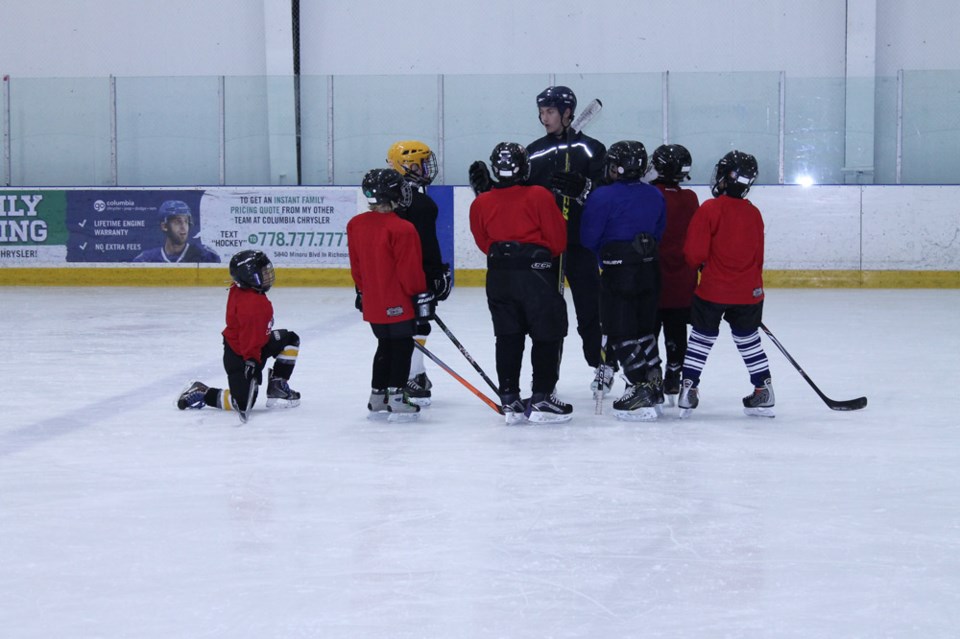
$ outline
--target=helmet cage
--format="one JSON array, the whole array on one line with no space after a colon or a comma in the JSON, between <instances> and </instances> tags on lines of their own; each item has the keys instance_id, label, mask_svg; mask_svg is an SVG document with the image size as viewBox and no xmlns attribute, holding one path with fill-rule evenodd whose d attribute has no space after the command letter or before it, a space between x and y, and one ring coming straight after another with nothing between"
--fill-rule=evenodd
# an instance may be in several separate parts
<instances>
[{"instance_id":1,"label":"helmet cage","mask_svg":"<svg viewBox=\"0 0 960 639\"><path fill-rule=\"evenodd\" d=\"M254 250L245 250L237 253L231 259L229 268L231 277L240 288L248 288L263 293L267 292L275 282L275 272L273 264L262 251Z\"/></svg>"},{"instance_id":2,"label":"helmet cage","mask_svg":"<svg viewBox=\"0 0 960 639\"><path fill-rule=\"evenodd\" d=\"M420 186L427 186L431 184L438 174L438 162L435 154L425 143L413 140L395 142L388 151L387 158L388 165L409 180Z\"/></svg>"},{"instance_id":3,"label":"helmet cage","mask_svg":"<svg viewBox=\"0 0 960 639\"><path fill-rule=\"evenodd\" d=\"M711 188L712 196L726 195L737 198L742 198L748 193L758 174L758 167L755 156L735 150L726 154L717 164L715 168L714 182Z\"/></svg>"}]
</instances>

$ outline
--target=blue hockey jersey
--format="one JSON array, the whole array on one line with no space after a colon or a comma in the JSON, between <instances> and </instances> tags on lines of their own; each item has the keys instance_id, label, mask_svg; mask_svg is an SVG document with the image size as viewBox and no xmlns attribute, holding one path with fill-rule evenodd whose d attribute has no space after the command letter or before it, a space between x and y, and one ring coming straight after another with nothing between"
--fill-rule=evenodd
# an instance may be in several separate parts
<instances>
[{"instance_id":1,"label":"blue hockey jersey","mask_svg":"<svg viewBox=\"0 0 960 639\"><path fill-rule=\"evenodd\" d=\"M618 182L598 188L591 193L585 202L580 233L581 243L597 255L608 242L619 241L630 242L638 233L647 233L655 237L658 243L662 238L666 223L666 209L664 197L656 187L639 181Z\"/></svg>"}]
</instances>

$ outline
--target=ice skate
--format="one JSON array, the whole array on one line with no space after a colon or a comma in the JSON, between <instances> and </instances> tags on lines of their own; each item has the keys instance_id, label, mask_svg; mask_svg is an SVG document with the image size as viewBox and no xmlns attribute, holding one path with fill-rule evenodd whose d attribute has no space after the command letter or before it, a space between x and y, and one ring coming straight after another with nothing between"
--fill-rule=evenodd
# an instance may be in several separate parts
<instances>
[{"instance_id":1,"label":"ice skate","mask_svg":"<svg viewBox=\"0 0 960 639\"><path fill-rule=\"evenodd\" d=\"M528 420L535 423L561 423L570 421L572 418L572 406L563 402L558 399L554 390L549 393L534 393L531 397L525 413Z\"/></svg>"},{"instance_id":2,"label":"ice skate","mask_svg":"<svg viewBox=\"0 0 960 639\"><path fill-rule=\"evenodd\" d=\"M368 419L377 421L382 420L386 420L389 416L387 397L387 389L372 389L370 395L367 406L369 412Z\"/></svg>"},{"instance_id":3,"label":"ice skate","mask_svg":"<svg viewBox=\"0 0 960 639\"><path fill-rule=\"evenodd\" d=\"M591 384L591 389L594 393L595 399L597 392L601 393L601 397L606 397L611 391L614 381L614 367L602 363L596 370L594 378Z\"/></svg>"},{"instance_id":4,"label":"ice skate","mask_svg":"<svg viewBox=\"0 0 960 639\"><path fill-rule=\"evenodd\" d=\"M426 373L420 373L409 379L406 384L404 389L410 402L422 407L430 406L432 402L432 383L428 378Z\"/></svg>"},{"instance_id":5,"label":"ice skate","mask_svg":"<svg viewBox=\"0 0 960 639\"><path fill-rule=\"evenodd\" d=\"M613 409L615 416L619 419L627 421L655 421L659 415L656 402L657 392L653 384L649 382L641 384L630 384L623 395L613 403Z\"/></svg>"},{"instance_id":6,"label":"ice skate","mask_svg":"<svg viewBox=\"0 0 960 639\"><path fill-rule=\"evenodd\" d=\"M207 391L208 387L199 381L195 381L185 390L181 394L177 402L177 406L179 410L192 409L202 409L205 405L204 398Z\"/></svg>"},{"instance_id":7,"label":"ice skate","mask_svg":"<svg viewBox=\"0 0 960 639\"><path fill-rule=\"evenodd\" d=\"M693 385L693 381L689 379L685 379L682 383L677 403L679 409L679 418L684 419L689 418L692 414L693 410L697 408L699 401L699 390Z\"/></svg>"},{"instance_id":8,"label":"ice skate","mask_svg":"<svg viewBox=\"0 0 960 639\"><path fill-rule=\"evenodd\" d=\"M388 421L393 422L405 422L416 421L419 417L420 406L410 402L403 389L399 388L389 388L387 391L387 401Z\"/></svg>"},{"instance_id":9,"label":"ice skate","mask_svg":"<svg viewBox=\"0 0 960 639\"><path fill-rule=\"evenodd\" d=\"M289 408L299 406L301 397L300 393L290 388L288 380L274 376L272 368L268 370L268 380L266 408L278 407Z\"/></svg>"},{"instance_id":10,"label":"ice skate","mask_svg":"<svg viewBox=\"0 0 960 639\"><path fill-rule=\"evenodd\" d=\"M663 391L665 398L665 403L669 406L676 406L678 396L680 392L680 368L674 369L668 366L666 373L663 380Z\"/></svg>"},{"instance_id":11,"label":"ice skate","mask_svg":"<svg viewBox=\"0 0 960 639\"><path fill-rule=\"evenodd\" d=\"M763 383L763 387L755 388L753 393L743 398L744 413L749 416L774 417L775 415L773 409L775 402L775 398L771 379L767 378Z\"/></svg>"},{"instance_id":12,"label":"ice skate","mask_svg":"<svg viewBox=\"0 0 960 639\"><path fill-rule=\"evenodd\" d=\"M662 416L662 407L665 401L663 389L663 381L661 372L659 366L647 370L647 381L645 385L649 387L653 393L653 403L657 416Z\"/></svg>"},{"instance_id":13,"label":"ice skate","mask_svg":"<svg viewBox=\"0 0 960 639\"><path fill-rule=\"evenodd\" d=\"M526 420L525 410L526 406L522 400L519 393L505 393L500 397L506 424L509 425L520 423Z\"/></svg>"}]
</instances>

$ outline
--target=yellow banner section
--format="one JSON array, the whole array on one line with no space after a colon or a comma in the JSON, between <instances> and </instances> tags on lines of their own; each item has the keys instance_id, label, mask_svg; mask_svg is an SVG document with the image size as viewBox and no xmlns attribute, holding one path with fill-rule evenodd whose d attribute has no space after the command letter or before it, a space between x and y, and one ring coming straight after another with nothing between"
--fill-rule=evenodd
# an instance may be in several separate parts
<instances>
[{"instance_id":1,"label":"yellow banner section","mask_svg":"<svg viewBox=\"0 0 960 639\"><path fill-rule=\"evenodd\" d=\"M0 285L13 286L230 286L230 276L225 264L222 268L210 267L186 268L182 265L177 267L138 268L116 267L85 268L81 267L57 268L26 268L10 267L0 268ZM766 288L960 288L960 271L892 271L786 270L770 270L763 273ZM277 287L352 287L353 283L348 269L277 267ZM484 286L486 273L485 269L462 269L455 272L456 286Z\"/></svg>"}]
</instances>

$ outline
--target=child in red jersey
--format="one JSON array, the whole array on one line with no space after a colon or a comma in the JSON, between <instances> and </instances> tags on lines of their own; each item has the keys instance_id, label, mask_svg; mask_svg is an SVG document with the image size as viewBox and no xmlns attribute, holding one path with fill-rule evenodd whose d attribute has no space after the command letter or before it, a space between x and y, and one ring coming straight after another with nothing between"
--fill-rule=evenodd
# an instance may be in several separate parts
<instances>
[{"instance_id":1,"label":"child in red jersey","mask_svg":"<svg viewBox=\"0 0 960 639\"><path fill-rule=\"evenodd\" d=\"M374 357L368 409L372 418L385 413L388 421L411 421L417 419L420 407L411 401L404 389L408 380L418 321L421 325L433 315L434 296L428 292L423 267L420 241L415 225L397 216L396 208L409 206L412 196L410 184L394 169L373 169L365 175L362 188L372 210L354 217L348 222L347 231L351 272L358 293L357 304L378 340L378 347Z\"/></svg>"},{"instance_id":2,"label":"child in red jersey","mask_svg":"<svg viewBox=\"0 0 960 639\"><path fill-rule=\"evenodd\" d=\"M557 284L560 274L559 257L566 247L567 237L566 224L552 194L542 186L525 184L529 169L527 151L518 143L502 142L495 147L490 158L497 181L489 191L479 194L470 207L470 227L478 248L487 255L486 295L496 338L496 361L500 397L507 423L517 423L526 419L532 422L567 422L572 418L572 406L559 400L554 392L558 380L561 347L568 328L566 304ZM526 404L520 398L520 377L526 334L532 338L532 396Z\"/></svg>"},{"instance_id":3,"label":"child in red jersey","mask_svg":"<svg viewBox=\"0 0 960 639\"><path fill-rule=\"evenodd\" d=\"M240 412L244 420L252 379L256 378L258 386L262 380L262 371L268 358L276 358L274 368L268 372L267 406L295 407L299 405L300 393L291 389L288 383L298 356L300 340L295 332L284 329L273 330L273 307L266 294L275 281L274 267L268 257L259 250L243 250L233 256L230 262L230 274L234 282L229 291L226 313L226 326L223 331L224 347L223 365L228 377L228 389L209 387L199 381L195 382L182 393L177 404L179 409L198 409L208 406ZM256 388L251 406L256 399Z\"/></svg>"},{"instance_id":4,"label":"child in red jersey","mask_svg":"<svg viewBox=\"0 0 960 639\"><path fill-rule=\"evenodd\" d=\"M701 267L701 278L694 295L691 311L691 331L682 373L683 379L678 403L681 418L689 416L698 405L700 376L710 351L718 336L721 319L730 325L734 341L746 365L755 392L743 398L744 412L748 415L773 417L774 396L768 362L758 332L762 317L764 294L762 275L764 252L764 223L760 212L745 196L758 174L757 160L751 155L732 150L717 163L712 191L714 197L699 207L690 223L684 249L687 262L691 267Z\"/></svg>"},{"instance_id":5,"label":"child in red jersey","mask_svg":"<svg viewBox=\"0 0 960 639\"><path fill-rule=\"evenodd\" d=\"M659 246L659 259L661 275L661 287L657 318L656 337L658 341L661 328L664 336L666 363L663 379L663 392L673 406L680 391L681 371L687 348L687 326L690 321L690 309L697 282L697 269L687 264L683 252L689 224L700 203L695 192L680 186L683 181L689 179L692 161L689 151L680 144L660 145L653 153L651 160L652 184L660 190L666 202L666 227Z\"/></svg>"}]
</instances>

